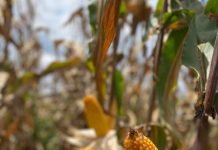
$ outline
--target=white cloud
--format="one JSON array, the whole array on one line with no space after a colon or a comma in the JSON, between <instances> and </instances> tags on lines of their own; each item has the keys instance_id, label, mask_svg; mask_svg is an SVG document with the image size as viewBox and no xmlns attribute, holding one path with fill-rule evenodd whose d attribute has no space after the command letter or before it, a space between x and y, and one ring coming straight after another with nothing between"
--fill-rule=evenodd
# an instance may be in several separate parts
<instances>
[{"instance_id":1,"label":"white cloud","mask_svg":"<svg viewBox=\"0 0 218 150\"><path fill-rule=\"evenodd\" d=\"M40 61L40 68L41 66L40 70L43 69L44 69L52 62L56 60L57 60L57 59L54 54L48 53L43 53L41 58Z\"/></svg>"},{"instance_id":2,"label":"white cloud","mask_svg":"<svg viewBox=\"0 0 218 150\"><path fill-rule=\"evenodd\" d=\"M73 26L68 27L64 27L63 25L73 12L77 11L78 9L82 7L86 7L88 3L88 0L63 0L59 1L49 0L33 0L36 5L35 10L36 8L36 11L35 28L43 26L49 28L50 30L49 36L53 39L62 38L77 37L82 34L78 32L80 29L80 25L78 21L74 23L72 23Z\"/></svg>"}]
</instances>

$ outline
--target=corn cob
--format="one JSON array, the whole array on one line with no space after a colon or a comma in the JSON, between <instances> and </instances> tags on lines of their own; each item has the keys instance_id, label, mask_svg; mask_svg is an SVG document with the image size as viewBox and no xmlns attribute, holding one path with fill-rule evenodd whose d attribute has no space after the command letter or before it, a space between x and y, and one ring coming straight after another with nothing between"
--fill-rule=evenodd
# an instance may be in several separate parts
<instances>
[{"instance_id":1,"label":"corn cob","mask_svg":"<svg viewBox=\"0 0 218 150\"><path fill-rule=\"evenodd\" d=\"M151 140L145 136L140 132L135 129L130 129L130 130L124 142L125 150L158 150Z\"/></svg>"}]
</instances>

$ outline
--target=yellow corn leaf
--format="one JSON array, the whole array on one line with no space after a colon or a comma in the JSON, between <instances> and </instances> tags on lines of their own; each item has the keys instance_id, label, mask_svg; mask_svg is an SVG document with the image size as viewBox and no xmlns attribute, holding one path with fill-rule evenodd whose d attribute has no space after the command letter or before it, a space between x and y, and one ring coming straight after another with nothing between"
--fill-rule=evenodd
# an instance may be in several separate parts
<instances>
[{"instance_id":1,"label":"yellow corn leaf","mask_svg":"<svg viewBox=\"0 0 218 150\"><path fill-rule=\"evenodd\" d=\"M114 118L113 118L105 114L99 103L95 97L93 96L88 96L84 97L84 110L86 118L88 125L90 128L94 128L96 132L97 136L103 136L107 134L109 130L113 127L114 123Z\"/></svg>"},{"instance_id":2,"label":"yellow corn leaf","mask_svg":"<svg viewBox=\"0 0 218 150\"><path fill-rule=\"evenodd\" d=\"M183 28L187 26L187 22L184 20L179 20L175 22L170 25L169 28L174 30L178 30Z\"/></svg>"}]
</instances>

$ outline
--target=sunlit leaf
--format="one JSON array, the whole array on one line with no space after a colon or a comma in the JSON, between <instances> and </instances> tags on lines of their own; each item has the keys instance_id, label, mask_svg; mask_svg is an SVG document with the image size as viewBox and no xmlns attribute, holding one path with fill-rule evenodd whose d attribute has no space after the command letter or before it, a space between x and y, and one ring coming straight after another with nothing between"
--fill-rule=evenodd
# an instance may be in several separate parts
<instances>
[{"instance_id":1,"label":"sunlit leaf","mask_svg":"<svg viewBox=\"0 0 218 150\"><path fill-rule=\"evenodd\" d=\"M124 1L121 1L120 8L120 12L119 12L121 16L124 16L126 13L126 6Z\"/></svg>"},{"instance_id":2,"label":"sunlit leaf","mask_svg":"<svg viewBox=\"0 0 218 150\"><path fill-rule=\"evenodd\" d=\"M22 82L26 82L26 83L31 81L37 79L37 74L30 72L26 72L21 78Z\"/></svg>"},{"instance_id":3,"label":"sunlit leaf","mask_svg":"<svg viewBox=\"0 0 218 150\"><path fill-rule=\"evenodd\" d=\"M80 63L80 59L78 58L72 58L72 59L61 62L59 61L53 62L43 71L42 72L41 74L40 72L40 76L43 76L49 74L47 73L51 73L58 70L62 69L66 69L74 66Z\"/></svg>"},{"instance_id":4,"label":"sunlit leaf","mask_svg":"<svg viewBox=\"0 0 218 150\"><path fill-rule=\"evenodd\" d=\"M183 9L175 11L169 13L165 13L163 16L163 24L165 28L168 27L172 29L180 29L185 27L188 26L189 23L194 13L191 11L186 9Z\"/></svg>"},{"instance_id":5,"label":"sunlit leaf","mask_svg":"<svg viewBox=\"0 0 218 150\"><path fill-rule=\"evenodd\" d=\"M198 46L198 47L200 51L200 52L204 54L207 60L208 64L206 67L207 71L207 78L209 73L210 67L211 62L214 49L212 45L208 42L207 43L203 43L199 45Z\"/></svg>"},{"instance_id":6,"label":"sunlit leaf","mask_svg":"<svg viewBox=\"0 0 218 150\"><path fill-rule=\"evenodd\" d=\"M90 59L92 58L88 58L86 61L87 68L88 68L90 72L94 73L95 71L95 67L92 60Z\"/></svg>"},{"instance_id":7,"label":"sunlit leaf","mask_svg":"<svg viewBox=\"0 0 218 150\"><path fill-rule=\"evenodd\" d=\"M206 14L211 13L218 15L218 1L216 0L208 0L208 1L205 7L205 13L208 13Z\"/></svg>"},{"instance_id":8,"label":"sunlit leaf","mask_svg":"<svg viewBox=\"0 0 218 150\"><path fill-rule=\"evenodd\" d=\"M157 17L160 15L161 15L164 3L164 0L158 0L158 1L154 15Z\"/></svg>"}]
</instances>

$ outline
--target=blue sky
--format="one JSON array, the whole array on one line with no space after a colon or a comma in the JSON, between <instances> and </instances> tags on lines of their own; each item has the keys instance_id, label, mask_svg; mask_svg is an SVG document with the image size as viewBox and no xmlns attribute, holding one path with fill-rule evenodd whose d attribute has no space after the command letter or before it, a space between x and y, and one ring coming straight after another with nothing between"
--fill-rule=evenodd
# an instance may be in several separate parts
<instances>
[{"instance_id":1,"label":"blue sky","mask_svg":"<svg viewBox=\"0 0 218 150\"><path fill-rule=\"evenodd\" d=\"M43 50L43 54L41 58L41 64L42 68L46 67L52 61L58 59L54 56L54 52L53 41L58 39L62 39L79 43L83 46L84 46L84 48L90 39L85 38L82 32L83 29L81 27L81 21L79 17L75 19L72 23L66 26L64 26L64 24L68 19L71 15L73 13L82 7L87 7L91 0L63 0L59 1L49 0L32 0L33 5L35 13L35 17L33 20L33 25L34 29L41 28L41 27L48 28L49 32L48 33L40 32L37 33L38 38ZM20 12L25 13L23 14L28 13L27 7L25 5L28 0L16 0L16 5L14 10L15 18L18 16L17 9ZM156 5L157 0L148 0L148 2L153 8L154 9ZM128 29L123 31L124 35L128 35L129 33ZM85 12L87 15L88 16L88 12Z\"/></svg>"},{"instance_id":2,"label":"blue sky","mask_svg":"<svg viewBox=\"0 0 218 150\"><path fill-rule=\"evenodd\" d=\"M64 38L63 39L75 40L81 42L85 42L82 40L85 40L81 33L81 28L79 22L79 20L75 20L71 25L67 26L63 26L63 25L70 16L71 14L77 10L82 7L87 7L88 3L91 0L67 0L55 1L55 3L54 4L54 0L33 0L36 7L35 8L36 10L35 27L46 27L50 29L49 38L52 40ZM154 8L156 4L156 0L148 0L149 4L151 4ZM77 36L80 35L82 36Z\"/></svg>"},{"instance_id":3,"label":"blue sky","mask_svg":"<svg viewBox=\"0 0 218 150\"><path fill-rule=\"evenodd\" d=\"M36 10L36 16L34 24L35 29L36 28L41 27L45 27L49 29L49 33L50 34L46 35L43 33L39 33L38 35L43 47L44 48L46 52L44 54L42 58L42 64L46 65L55 59L55 58L52 53L53 49L52 41L58 39L63 39L70 40L78 42L82 44L87 43L89 39L87 39L83 36L79 18L75 19L70 25L66 26L63 25L73 12L77 11L79 8L83 7L87 7L88 3L90 3L90 0L63 0L59 1L49 0L33 0L34 5ZM154 9L156 5L157 0L148 0L148 2L153 8Z\"/></svg>"}]
</instances>

